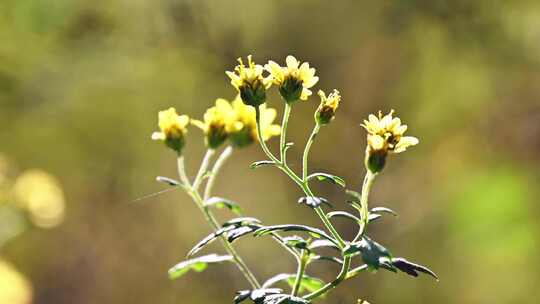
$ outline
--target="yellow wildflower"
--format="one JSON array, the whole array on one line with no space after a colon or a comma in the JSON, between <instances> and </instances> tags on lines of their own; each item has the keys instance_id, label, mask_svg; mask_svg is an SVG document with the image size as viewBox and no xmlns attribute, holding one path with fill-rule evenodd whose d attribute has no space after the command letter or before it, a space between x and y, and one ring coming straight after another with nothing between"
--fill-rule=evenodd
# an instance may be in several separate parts
<instances>
[{"instance_id":1,"label":"yellow wildflower","mask_svg":"<svg viewBox=\"0 0 540 304\"><path fill-rule=\"evenodd\" d=\"M174 108L170 108L159 112L158 117L158 123L160 132L155 132L151 135L153 140L159 140L164 141L167 146L172 149L180 153L184 145L185 141L184 137L187 132L187 127L189 123L190 119L187 115L183 115L179 116Z\"/></svg>"},{"instance_id":2,"label":"yellow wildflower","mask_svg":"<svg viewBox=\"0 0 540 304\"><path fill-rule=\"evenodd\" d=\"M381 171L385 164L386 157L388 153L400 153L406 151L407 148L418 144L419 140L415 137L409 136L404 136L404 134L407 129L407 125L402 124L400 119L397 117L393 118L394 110L383 116L381 112L379 112L378 117L372 114L368 118L362 125L368 133L367 138L368 145L366 151L366 165L368 169L375 173Z\"/></svg>"},{"instance_id":3,"label":"yellow wildflower","mask_svg":"<svg viewBox=\"0 0 540 304\"><path fill-rule=\"evenodd\" d=\"M48 173L41 170L34 169L26 171L16 179L13 189L14 196L19 206L28 212L32 223L41 228L50 228L58 225L63 221L65 213L65 199L63 191L59 181L53 176Z\"/></svg>"},{"instance_id":4,"label":"yellow wildflower","mask_svg":"<svg viewBox=\"0 0 540 304\"><path fill-rule=\"evenodd\" d=\"M232 119L226 130L229 134L233 145L240 147L246 146L252 143L258 139L256 121L256 112L254 108L244 104L241 99L237 98L232 102L233 113L234 114ZM277 111L272 108L266 108L266 105L260 105L260 119L261 131L264 142L265 141L280 134L280 126L273 123L277 115Z\"/></svg>"},{"instance_id":5,"label":"yellow wildflower","mask_svg":"<svg viewBox=\"0 0 540 304\"><path fill-rule=\"evenodd\" d=\"M321 102L316 112L315 117L316 121L321 125L325 125L329 123L334 119L336 111L339 105L341 98L340 94L338 90L334 89L332 93L327 96L323 90L319 90L318 94L321 98Z\"/></svg>"},{"instance_id":6,"label":"yellow wildflower","mask_svg":"<svg viewBox=\"0 0 540 304\"><path fill-rule=\"evenodd\" d=\"M271 77L263 77L264 69L262 65L255 64L252 60L252 56L248 55L248 67L245 66L241 58L238 58L239 65L235 66L234 72L226 71L227 76L231 79L231 83L238 91L245 104L256 107L264 103L266 99L266 90L272 85Z\"/></svg>"},{"instance_id":7,"label":"yellow wildflower","mask_svg":"<svg viewBox=\"0 0 540 304\"><path fill-rule=\"evenodd\" d=\"M233 108L227 100L220 98L216 100L215 105L207 110L204 115L204 121L195 120L191 120L192 124L202 129L205 134L206 138L205 138L207 146L212 149L219 147L228 137L227 126L232 120L234 115Z\"/></svg>"},{"instance_id":8,"label":"yellow wildflower","mask_svg":"<svg viewBox=\"0 0 540 304\"><path fill-rule=\"evenodd\" d=\"M287 67L282 67L274 61L270 61L265 65L265 69L269 72L272 77L273 83L279 86L280 93L287 103L291 103L298 100L306 100L313 93L309 89L317 83L319 79L315 74L316 70L309 67L309 63L305 62L301 64L295 57L289 55L286 59Z\"/></svg>"}]
</instances>

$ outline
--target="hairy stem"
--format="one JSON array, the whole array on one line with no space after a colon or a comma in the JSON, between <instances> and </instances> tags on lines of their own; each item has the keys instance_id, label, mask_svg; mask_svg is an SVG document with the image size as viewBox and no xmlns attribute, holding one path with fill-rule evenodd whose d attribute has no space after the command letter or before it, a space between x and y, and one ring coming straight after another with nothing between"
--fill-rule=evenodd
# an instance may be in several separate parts
<instances>
[{"instance_id":1,"label":"hairy stem","mask_svg":"<svg viewBox=\"0 0 540 304\"><path fill-rule=\"evenodd\" d=\"M286 164L286 141L286 136L288 124L288 122L290 115L291 111L291 107L289 103L285 103L284 113L283 116L281 128L280 141L280 153L281 163Z\"/></svg>"},{"instance_id":2,"label":"hairy stem","mask_svg":"<svg viewBox=\"0 0 540 304\"><path fill-rule=\"evenodd\" d=\"M202 162L198 172L192 186L195 191L199 191L198 190L199 187L202 182L204 176L208 169L211 159L215 153L215 149L208 149L205 154Z\"/></svg>"},{"instance_id":3,"label":"hairy stem","mask_svg":"<svg viewBox=\"0 0 540 304\"><path fill-rule=\"evenodd\" d=\"M209 209L204 206L204 202L198 191L195 190L189 183L185 169L184 160L182 156L178 156L178 169L180 178L184 184L184 186L192 199L203 214L205 219L212 228L214 232L220 229L220 225ZM226 239L224 236L220 236L220 240L226 251L232 256L235 263L252 287L256 289L260 288L260 284L231 244Z\"/></svg>"},{"instance_id":4,"label":"hairy stem","mask_svg":"<svg viewBox=\"0 0 540 304\"><path fill-rule=\"evenodd\" d=\"M337 277L332 281L328 283L318 290L315 291L303 297L303 298L307 300L311 300L319 297L323 295L327 292L334 288L338 285L344 280L348 277L348 270L350 266L351 261L351 257L348 256L344 259L341 270Z\"/></svg>"},{"instance_id":5,"label":"hairy stem","mask_svg":"<svg viewBox=\"0 0 540 304\"><path fill-rule=\"evenodd\" d=\"M315 138L319 132L321 127L320 124L316 123L314 128L309 138L304 150L303 157L303 172L302 177L305 182L307 180L308 172L308 159L310 150Z\"/></svg>"},{"instance_id":6,"label":"hairy stem","mask_svg":"<svg viewBox=\"0 0 540 304\"><path fill-rule=\"evenodd\" d=\"M307 250L303 249L301 252L300 258L299 260L297 272L291 295L294 296L298 295L299 290L301 285L307 264L308 255Z\"/></svg>"},{"instance_id":7,"label":"hairy stem","mask_svg":"<svg viewBox=\"0 0 540 304\"><path fill-rule=\"evenodd\" d=\"M360 228L356 236L353 241L354 242L358 241L365 233L369 220L369 206L368 204L369 196L376 174L371 173L368 169L364 178L362 189L360 202L361 208L360 214L362 223Z\"/></svg>"},{"instance_id":8,"label":"hairy stem","mask_svg":"<svg viewBox=\"0 0 540 304\"><path fill-rule=\"evenodd\" d=\"M207 182L204 193L203 197L204 201L208 200L210 197L217 176L222 167L226 161L232 154L233 150L233 146L227 146L229 147L225 148L216 161L211 171L211 174Z\"/></svg>"}]
</instances>

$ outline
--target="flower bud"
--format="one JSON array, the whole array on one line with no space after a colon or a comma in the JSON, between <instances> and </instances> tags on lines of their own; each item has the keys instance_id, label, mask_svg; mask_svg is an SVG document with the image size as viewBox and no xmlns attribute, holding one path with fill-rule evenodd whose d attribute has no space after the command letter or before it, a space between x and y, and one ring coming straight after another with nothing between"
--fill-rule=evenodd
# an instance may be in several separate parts
<instances>
[{"instance_id":1,"label":"flower bud","mask_svg":"<svg viewBox=\"0 0 540 304\"><path fill-rule=\"evenodd\" d=\"M323 90L319 90L318 94L321 98L321 102L315 114L315 119L318 124L323 125L329 124L335 117L335 113L339 104L341 97L339 91L335 90L327 97Z\"/></svg>"},{"instance_id":2,"label":"flower bud","mask_svg":"<svg viewBox=\"0 0 540 304\"><path fill-rule=\"evenodd\" d=\"M160 111L158 115L158 123L160 130L159 132L155 132L151 135L153 140L160 140L164 142L168 147L180 154L183 147L185 143L185 135L187 132L187 126L190 120L187 115L183 115L179 116L174 108L169 108L168 110Z\"/></svg>"}]
</instances>

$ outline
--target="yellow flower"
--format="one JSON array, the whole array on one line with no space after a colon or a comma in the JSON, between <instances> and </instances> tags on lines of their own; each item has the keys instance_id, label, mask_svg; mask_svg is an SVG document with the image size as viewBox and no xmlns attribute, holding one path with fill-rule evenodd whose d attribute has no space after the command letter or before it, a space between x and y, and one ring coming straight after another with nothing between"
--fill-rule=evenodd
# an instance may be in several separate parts
<instances>
[{"instance_id":1,"label":"yellow flower","mask_svg":"<svg viewBox=\"0 0 540 304\"><path fill-rule=\"evenodd\" d=\"M16 202L20 207L28 212L32 223L41 228L50 228L58 225L63 221L65 213L65 197L60 182L53 176L48 173L41 170L34 169L26 171L17 178L13 187L13 191Z\"/></svg>"},{"instance_id":2,"label":"yellow flower","mask_svg":"<svg viewBox=\"0 0 540 304\"><path fill-rule=\"evenodd\" d=\"M232 102L233 114L232 119L227 127L227 131L229 134L233 145L240 147L246 146L252 143L258 139L256 121L256 113L254 108L244 104L241 99L237 98ZM272 108L266 108L266 105L260 105L260 116L261 131L264 142L265 141L280 134L280 126L273 123L277 115L277 111Z\"/></svg>"},{"instance_id":3,"label":"yellow flower","mask_svg":"<svg viewBox=\"0 0 540 304\"><path fill-rule=\"evenodd\" d=\"M407 129L407 125L402 124L400 119L397 117L393 118L394 110L383 117L380 111L378 117L372 114L368 116L368 120L364 120L364 124L361 125L368 131L368 138L372 137L371 142L374 142L373 149L378 150L384 148L388 149L389 152L396 153L400 153L406 151L407 148L418 144L419 140L415 137L409 136L403 136Z\"/></svg>"},{"instance_id":4,"label":"yellow flower","mask_svg":"<svg viewBox=\"0 0 540 304\"><path fill-rule=\"evenodd\" d=\"M33 292L31 284L27 278L14 267L14 266L3 259L0 259L0 303L19 304L27 304L33 302Z\"/></svg>"},{"instance_id":5,"label":"yellow flower","mask_svg":"<svg viewBox=\"0 0 540 304\"><path fill-rule=\"evenodd\" d=\"M176 151L180 153L184 145L185 141L184 137L187 132L187 127L189 123L190 119L187 115L183 115L179 116L174 108L170 108L159 112L158 117L158 123L160 132L155 132L151 135L153 140L159 140L164 141L167 146Z\"/></svg>"},{"instance_id":6,"label":"yellow flower","mask_svg":"<svg viewBox=\"0 0 540 304\"><path fill-rule=\"evenodd\" d=\"M336 111L339 105L341 98L340 94L338 90L334 89L332 93L327 96L323 90L319 90L318 94L321 98L321 102L316 112L315 117L316 121L321 125L325 125L329 123L334 119Z\"/></svg>"},{"instance_id":7,"label":"yellow flower","mask_svg":"<svg viewBox=\"0 0 540 304\"><path fill-rule=\"evenodd\" d=\"M204 121L195 120L191 120L192 124L202 129L205 134L206 138L205 138L207 146L212 149L215 149L221 145L228 137L227 127L232 121L234 114L233 108L227 100L221 98L216 100L215 105L207 110L204 115Z\"/></svg>"},{"instance_id":8,"label":"yellow flower","mask_svg":"<svg viewBox=\"0 0 540 304\"><path fill-rule=\"evenodd\" d=\"M245 104L256 107L264 103L266 99L266 90L272 85L271 77L263 77L264 69L262 65L255 64L252 60L252 56L248 55L248 67L245 66L241 58L238 58L239 65L235 66L234 72L226 71L227 76L231 79L231 83L238 91Z\"/></svg>"},{"instance_id":9,"label":"yellow flower","mask_svg":"<svg viewBox=\"0 0 540 304\"><path fill-rule=\"evenodd\" d=\"M393 118L394 110L384 116L379 112L378 117L372 114L368 118L362 125L368 133L367 138L368 145L366 151L366 165L368 169L375 173L379 172L384 168L386 157L388 153L400 153L406 151L406 149L419 143L419 141L416 137L408 136L404 136L404 134L407 129L407 125L402 124L400 119L397 117Z\"/></svg>"},{"instance_id":10,"label":"yellow flower","mask_svg":"<svg viewBox=\"0 0 540 304\"><path fill-rule=\"evenodd\" d=\"M299 99L302 100L306 100L313 93L309 89L317 83L319 79L315 74L316 70L309 67L309 63L305 62L301 64L295 57L289 55L286 59L287 67L282 67L274 61L270 61L265 65L265 69L271 74L273 83L279 86L280 95L289 103L291 103Z\"/></svg>"}]
</instances>

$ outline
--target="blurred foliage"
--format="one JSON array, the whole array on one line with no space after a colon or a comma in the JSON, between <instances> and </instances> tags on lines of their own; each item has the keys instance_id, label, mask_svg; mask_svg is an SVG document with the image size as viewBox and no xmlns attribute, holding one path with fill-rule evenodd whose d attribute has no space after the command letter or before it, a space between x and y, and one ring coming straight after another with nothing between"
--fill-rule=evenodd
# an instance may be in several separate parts
<instances>
[{"instance_id":1,"label":"blurred foliage","mask_svg":"<svg viewBox=\"0 0 540 304\"><path fill-rule=\"evenodd\" d=\"M0 84L1 152L19 166L15 172L39 167L60 179L67 203L64 224L49 230L31 228L0 248L2 257L27 276L34 288L34 303L184 303L217 302L231 298L231 291L246 287L232 266L225 265L170 283L166 271L207 231L197 211L181 193L165 194L130 204L135 198L163 189L152 181L156 175L174 176L174 157L150 140L158 111L173 105L181 112L200 117L217 97L235 97L223 71L234 67L236 57L253 54L256 61L281 60L289 53L312 64L325 76L317 87L326 90L337 87L344 96L335 122L320 135L313 153L312 168L329 167L358 189L361 183L365 135L358 125L371 111L396 109L422 143L404 158L392 160L374 188L373 202L382 201L403 216L380 226L397 254L417 257L440 275L441 283L384 274L353 279L331 297L334 303L352 303L359 297L373 303L537 302L540 267L538 243L538 186L540 162L540 9L539 1L462 0L360 1L238 1L138 0L134 1L4 0L0 4ZM308 225L318 225L311 211L296 204L299 194L280 173L266 170L249 171L249 163L262 157L256 148L238 152L226 166L216 193L241 200L245 213L279 225L299 216ZM263 242L254 247L239 242L239 249L263 280L278 269L287 272L294 265L292 260L272 259L280 250ZM308 134L316 101L297 106L290 125L291 137L301 142ZM202 135L193 129L187 142L188 168L195 168L203 149ZM344 199L333 187L321 183L315 190L336 203ZM338 270L328 266L315 270L329 278ZM218 274L228 279L210 286L208 280ZM295 167L299 151L293 148L289 157ZM270 96L272 106L281 107L276 96ZM16 218L10 228L18 229Z\"/></svg>"}]
</instances>

